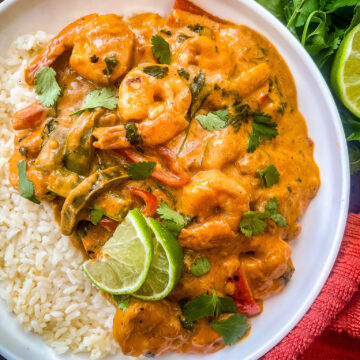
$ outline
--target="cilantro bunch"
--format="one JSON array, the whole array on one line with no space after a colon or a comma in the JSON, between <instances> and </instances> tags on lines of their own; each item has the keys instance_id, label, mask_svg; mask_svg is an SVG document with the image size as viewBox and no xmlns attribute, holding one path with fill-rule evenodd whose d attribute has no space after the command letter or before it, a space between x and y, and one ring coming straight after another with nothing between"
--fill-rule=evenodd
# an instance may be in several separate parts
<instances>
[{"instance_id":1,"label":"cilantro bunch","mask_svg":"<svg viewBox=\"0 0 360 360\"><path fill-rule=\"evenodd\" d=\"M331 90L330 75L330 69L336 52L344 36L350 32L354 27L360 23L360 0L256 0L282 22L302 44L312 57L320 69ZM360 119L355 116L346 109L337 98L333 91L342 120L349 145L349 151L351 171L353 173L360 171Z\"/></svg>"}]
</instances>

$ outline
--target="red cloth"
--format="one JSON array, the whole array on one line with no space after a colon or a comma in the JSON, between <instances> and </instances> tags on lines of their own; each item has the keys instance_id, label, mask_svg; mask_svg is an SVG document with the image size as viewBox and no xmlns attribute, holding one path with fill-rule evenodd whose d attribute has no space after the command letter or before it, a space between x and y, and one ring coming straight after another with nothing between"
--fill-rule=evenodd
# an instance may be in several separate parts
<instances>
[{"instance_id":1,"label":"red cloth","mask_svg":"<svg viewBox=\"0 0 360 360\"><path fill-rule=\"evenodd\" d=\"M293 359L310 360L331 360L360 359L360 293L359 289L360 279L360 215L350 214L348 219L344 237L337 260L328 279L321 292L310 309L292 331L275 347L261 359L265 360L289 360Z\"/></svg>"}]
</instances>

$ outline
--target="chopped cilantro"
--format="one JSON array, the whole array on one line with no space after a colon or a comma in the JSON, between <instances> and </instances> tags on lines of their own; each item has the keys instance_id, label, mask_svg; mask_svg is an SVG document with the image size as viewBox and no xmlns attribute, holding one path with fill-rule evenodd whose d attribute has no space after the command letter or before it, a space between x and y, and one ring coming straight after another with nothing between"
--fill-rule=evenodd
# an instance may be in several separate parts
<instances>
[{"instance_id":1,"label":"chopped cilantro","mask_svg":"<svg viewBox=\"0 0 360 360\"><path fill-rule=\"evenodd\" d=\"M279 182L280 175L276 167L272 164L268 165L268 166L261 170L257 170L256 172L259 177L261 186L270 188L270 187Z\"/></svg>"},{"instance_id":2,"label":"chopped cilantro","mask_svg":"<svg viewBox=\"0 0 360 360\"><path fill-rule=\"evenodd\" d=\"M118 61L115 55L112 56L108 57L107 56L104 60L104 61L106 65L106 69L103 70L104 75L108 76L108 77L112 75L115 69L119 62Z\"/></svg>"},{"instance_id":3,"label":"chopped cilantro","mask_svg":"<svg viewBox=\"0 0 360 360\"><path fill-rule=\"evenodd\" d=\"M190 268L190 272L195 276L199 277L209 272L211 268L211 265L207 257L200 257L202 258L197 258Z\"/></svg>"},{"instance_id":4,"label":"chopped cilantro","mask_svg":"<svg viewBox=\"0 0 360 360\"><path fill-rule=\"evenodd\" d=\"M234 112L232 116L230 116L230 119L229 124L233 126L234 130L235 134L236 133L238 132L240 128L242 123L247 121L248 117L252 115L251 107L247 104L243 103L244 104L238 104L234 107L233 112Z\"/></svg>"},{"instance_id":5,"label":"chopped cilantro","mask_svg":"<svg viewBox=\"0 0 360 360\"><path fill-rule=\"evenodd\" d=\"M188 29L196 33L201 34L203 32L204 28L204 27L199 24L195 24L197 25L190 25L189 24Z\"/></svg>"},{"instance_id":6,"label":"chopped cilantro","mask_svg":"<svg viewBox=\"0 0 360 360\"><path fill-rule=\"evenodd\" d=\"M274 197L267 201L264 212L253 211L249 211L245 213L242 217L240 224L240 230L246 237L250 237L264 232L268 224L265 220L270 219L276 223L279 227L283 227L287 225L286 219L278 212L279 201Z\"/></svg>"},{"instance_id":7,"label":"chopped cilantro","mask_svg":"<svg viewBox=\"0 0 360 360\"><path fill-rule=\"evenodd\" d=\"M89 93L86 98L84 107L70 114L70 116L77 115L87 110L94 109L98 107L102 107L110 110L114 110L117 105L118 99L115 94L111 89L106 87L101 90L94 90Z\"/></svg>"},{"instance_id":8,"label":"chopped cilantro","mask_svg":"<svg viewBox=\"0 0 360 360\"><path fill-rule=\"evenodd\" d=\"M247 152L251 153L254 152L259 145L261 140L271 140L279 134L277 130L277 123L272 121L271 115L259 112L253 114L253 118L254 120L252 126L252 131L250 135L248 145Z\"/></svg>"},{"instance_id":9,"label":"chopped cilantro","mask_svg":"<svg viewBox=\"0 0 360 360\"><path fill-rule=\"evenodd\" d=\"M37 73L35 77L34 88L35 86L35 91L39 96L39 101L45 106L50 107L54 106L59 97L61 93L61 89L58 84L56 80L56 71L49 67L42 67Z\"/></svg>"},{"instance_id":10,"label":"chopped cilantro","mask_svg":"<svg viewBox=\"0 0 360 360\"><path fill-rule=\"evenodd\" d=\"M204 294L197 296L190 301L185 304L183 308L183 313L187 322L191 323L195 321L200 318L213 317L217 317L224 313L236 313L236 305L233 299L229 297L218 297L214 289L211 296Z\"/></svg>"},{"instance_id":11,"label":"chopped cilantro","mask_svg":"<svg viewBox=\"0 0 360 360\"><path fill-rule=\"evenodd\" d=\"M184 78L185 80L189 80L190 76L190 74L183 68L179 69L177 71L180 77Z\"/></svg>"},{"instance_id":12,"label":"chopped cilantro","mask_svg":"<svg viewBox=\"0 0 360 360\"><path fill-rule=\"evenodd\" d=\"M169 71L168 67L156 65L151 65L143 68L143 71L147 74L156 78L161 79L168 75L168 71Z\"/></svg>"},{"instance_id":13,"label":"chopped cilantro","mask_svg":"<svg viewBox=\"0 0 360 360\"><path fill-rule=\"evenodd\" d=\"M131 145L141 150L143 142L143 141L140 134L139 135L138 130L136 124L133 122L129 122L124 125L126 133L126 138Z\"/></svg>"},{"instance_id":14,"label":"chopped cilantro","mask_svg":"<svg viewBox=\"0 0 360 360\"><path fill-rule=\"evenodd\" d=\"M129 166L127 170L129 176L134 180L143 180L149 177L152 173L156 165L156 162L152 161L143 161L135 163L134 163Z\"/></svg>"},{"instance_id":15,"label":"chopped cilantro","mask_svg":"<svg viewBox=\"0 0 360 360\"><path fill-rule=\"evenodd\" d=\"M90 58L90 61L93 63L97 63L99 59L99 57L98 56L94 54L94 56L93 54Z\"/></svg>"},{"instance_id":16,"label":"chopped cilantro","mask_svg":"<svg viewBox=\"0 0 360 360\"><path fill-rule=\"evenodd\" d=\"M180 232L186 225L186 221L185 217L169 207L164 201L162 201L159 206L157 210L157 212L162 220L162 224L170 231L176 234L180 233Z\"/></svg>"},{"instance_id":17,"label":"chopped cilantro","mask_svg":"<svg viewBox=\"0 0 360 360\"><path fill-rule=\"evenodd\" d=\"M165 29L161 29L160 32L165 34L169 36L173 35L171 34L173 33L169 30Z\"/></svg>"},{"instance_id":18,"label":"chopped cilantro","mask_svg":"<svg viewBox=\"0 0 360 360\"><path fill-rule=\"evenodd\" d=\"M190 37L182 33L180 33L177 37L177 41L180 43L182 43L188 39L190 38Z\"/></svg>"},{"instance_id":19,"label":"chopped cilantro","mask_svg":"<svg viewBox=\"0 0 360 360\"><path fill-rule=\"evenodd\" d=\"M152 36L151 41L152 45L151 49L156 59L162 64L170 64L171 60L171 53L169 43L165 40L159 35L154 35L156 36Z\"/></svg>"},{"instance_id":20,"label":"chopped cilantro","mask_svg":"<svg viewBox=\"0 0 360 360\"><path fill-rule=\"evenodd\" d=\"M130 295L112 295L116 303L118 308L123 311L125 311L129 305L130 303Z\"/></svg>"},{"instance_id":21,"label":"chopped cilantro","mask_svg":"<svg viewBox=\"0 0 360 360\"><path fill-rule=\"evenodd\" d=\"M247 318L244 314L234 314L225 320L219 321L214 321L210 322L210 326L215 330L221 335L223 340L226 345L232 345L236 343L240 338L242 338L248 329Z\"/></svg>"},{"instance_id":22,"label":"chopped cilantro","mask_svg":"<svg viewBox=\"0 0 360 360\"><path fill-rule=\"evenodd\" d=\"M203 72L200 70L197 76L194 77L193 81L190 86L191 93L192 97L192 99L190 107L190 117L193 118L204 102L209 95L210 94L210 90L206 84L205 80L205 76Z\"/></svg>"},{"instance_id":23,"label":"chopped cilantro","mask_svg":"<svg viewBox=\"0 0 360 360\"><path fill-rule=\"evenodd\" d=\"M18 170L19 185L18 186L21 192L20 195L25 198L37 204L40 204L39 200L36 199L34 195L34 186L33 182L28 179L26 173L26 162L27 161L23 160L17 164Z\"/></svg>"},{"instance_id":24,"label":"chopped cilantro","mask_svg":"<svg viewBox=\"0 0 360 360\"><path fill-rule=\"evenodd\" d=\"M98 206L96 204L92 210L91 210L90 214L90 218L91 222L93 225L97 225L102 218L105 213L105 211Z\"/></svg>"}]
</instances>

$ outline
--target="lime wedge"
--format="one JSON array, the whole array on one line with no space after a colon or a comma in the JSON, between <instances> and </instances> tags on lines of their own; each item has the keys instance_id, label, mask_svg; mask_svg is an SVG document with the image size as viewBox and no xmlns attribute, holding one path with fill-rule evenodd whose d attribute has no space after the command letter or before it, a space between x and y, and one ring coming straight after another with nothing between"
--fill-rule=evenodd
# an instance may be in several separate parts
<instances>
[{"instance_id":1,"label":"lime wedge","mask_svg":"<svg viewBox=\"0 0 360 360\"><path fill-rule=\"evenodd\" d=\"M82 266L83 270L92 283L105 292L113 294L131 294L140 288L144 283L149 271L153 255L153 245L152 236L145 219L138 209L134 209L129 212L125 219L116 229L112 237L103 245L100 259L86 261Z\"/></svg>"},{"instance_id":2,"label":"lime wedge","mask_svg":"<svg viewBox=\"0 0 360 360\"><path fill-rule=\"evenodd\" d=\"M148 224L155 236L154 243L154 254L151 266L146 280L140 289L132 295L135 297L147 301L154 301L162 299L168 295L175 286L179 280L183 269L183 254L182 249L178 242L172 234L154 219L148 218Z\"/></svg>"},{"instance_id":3,"label":"lime wedge","mask_svg":"<svg viewBox=\"0 0 360 360\"><path fill-rule=\"evenodd\" d=\"M337 52L331 72L331 82L338 96L343 103L355 116L360 117L360 25L358 25L344 38Z\"/></svg>"}]
</instances>

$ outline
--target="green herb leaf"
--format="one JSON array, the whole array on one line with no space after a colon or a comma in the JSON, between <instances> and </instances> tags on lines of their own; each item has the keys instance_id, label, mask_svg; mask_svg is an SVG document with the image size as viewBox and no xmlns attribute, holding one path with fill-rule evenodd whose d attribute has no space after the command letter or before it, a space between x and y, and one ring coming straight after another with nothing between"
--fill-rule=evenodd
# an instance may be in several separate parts
<instances>
[{"instance_id":1,"label":"green herb leaf","mask_svg":"<svg viewBox=\"0 0 360 360\"><path fill-rule=\"evenodd\" d=\"M244 314L236 314L229 317L228 319L220 321L214 321L210 322L210 326L220 334L225 344L230 346L236 343L239 339L243 337L248 329L247 318Z\"/></svg>"},{"instance_id":2,"label":"green herb leaf","mask_svg":"<svg viewBox=\"0 0 360 360\"><path fill-rule=\"evenodd\" d=\"M25 198L37 204L40 204L40 201L35 198L34 193L34 186L33 182L28 179L26 173L26 162L27 161L23 160L17 164L18 170L19 185L18 186L21 192L20 195Z\"/></svg>"},{"instance_id":3,"label":"green herb leaf","mask_svg":"<svg viewBox=\"0 0 360 360\"><path fill-rule=\"evenodd\" d=\"M193 81L190 86L191 96L192 94L192 99L190 107L190 115L191 119L193 118L204 102L209 95L210 94L210 90L205 81L205 77L204 73L200 70L197 76L194 77Z\"/></svg>"},{"instance_id":4,"label":"green herb leaf","mask_svg":"<svg viewBox=\"0 0 360 360\"><path fill-rule=\"evenodd\" d=\"M265 207L265 212L249 211L243 214L240 224L240 229L243 234L247 237L255 236L265 231L267 225L266 219L270 219L276 223L280 227L288 226L287 225L286 219L278 212L279 202L275 197L268 200L268 201Z\"/></svg>"},{"instance_id":5,"label":"green herb leaf","mask_svg":"<svg viewBox=\"0 0 360 360\"><path fill-rule=\"evenodd\" d=\"M157 210L157 213L161 216L159 217L163 220L162 224L170 231L178 234L186 225L186 221L185 217L169 207L164 201L162 201L159 206Z\"/></svg>"},{"instance_id":6,"label":"green herb leaf","mask_svg":"<svg viewBox=\"0 0 360 360\"><path fill-rule=\"evenodd\" d=\"M183 43L185 41L190 38L190 37L186 35L181 33L181 34L178 35L177 40L179 43Z\"/></svg>"},{"instance_id":7,"label":"green herb leaf","mask_svg":"<svg viewBox=\"0 0 360 360\"><path fill-rule=\"evenodd\" d=\"M171 53L169 43L165 40L159 35L154 35L156 36L152 36L151 41L152 45L151 49L156 59L162 64L170 64L171 62Z\"/></svg>"},{"instance_id":8,"label":"green herb leaf","mask_svg":"<svg viewBox=\"0 0 360 360\"><path fill-rule=\"evenodd\" d=\"M125 311L129 305L130 303L130 295L112 295L112 296L117 304L117 306L120 310Z\"/></svg>"},{"instance_id":9,"label":"green herb leaf","mask_svg":"<svg viewBox=\"0 0 360 360\"><path fill-rule=\"evenodd\" d=\"M253 114L254 120L252 126L252 131L250 135L249 140L247 151L248 153L254 152L259 145L261 140L271 140L279 134L277 130L277 123L271 121L272 117L268 114L259 112Z\"/></svg>"},{"instance_id":10,"label":"green herb leaf","mask_svg":"<svg viewBox=\"0 0 360 360\"><path fill-rule=\"evenodd\" d=\"M256 174L257 173L260 179L260 183L262 187L267 187L269 188L275 184L279 182L280 175L276 167L272 164L268 165L268 166L261 170L257 170Z\"/></svg>"},{"instance_id":11,"label":"green herb leaf","mask_svg":"<svg viewBox=\"0 0 360 360\"><path fill-rule=\"evenodd\" d=\"M98 107L102 107L109 110L113 110L117 107L118 99L113 91L109 88L104 88L101 90L94 90L89 93L86 98L84 107L75 112L71 113L70 116L77 115L87 110L94 109Z\"/></svg>"},{"instance_id":12,"label":"green herb leaf","mask_svg":"<svg viewBox=\"0 0 360 360\"><path fill-rule=\"evenodd\" d=\"M239 104L234 107L234 113L230 118L229 124L233 126L235 134L239 131L240 127L243 122L247 122L248 118L252 115L251 107L247 104Z\"/></svg>"},{"instance_id":13,"label":"green herb leaf","mask_svg":"<svg viewBox=\"0 0 360 360\"><path fill-rule=\"evenodd\" d=\"M199 277L209 272L211 268L211 265L207 257L200 257L202 258L197 258L190 268L190 272L195 276Z\"/></svg>"},{"instance_id":14,"label":"green herb leaf","mask_svg":"<svg viewBox=\"0 0 360 360\"><path fill-rule=\"evenodd\" d=\"M143 68L143 71L147 74L156 78L161 79L168 75L168 71L169 71L168 67L156 65L151 65Z\"/></svg>"},{"instance_id":15,"label":"green herb leaf","mask_svg":"<svg viewBox=\"0 0 360 360\"><path fill-rule=\"evenodd\" d=\"M172 34L172 32L170 30L166 29L161 29L160 32L165 34L169 36L173 35Z\"/></svg>"},{"instance_id":16,"label":"green herb leaf","mask_svg":"<svg viewBox=\"0 0 360 360\"><path fill-rule=\"evenodd\" d=\"M201 34L203 31L204 27L199 24L195 24L197 25L190 25L189 24L188 29L196 33Z\"/></svg>"},{"instance_id":17,"label":"green herb leaf","mask_svg":"<svg viewBox=\"0 0 360 360\"><path fill-rule=\"evenodd\" d=\"M129 166L127 170L129 176L134 180L143 180L149 177L152 173L156 165L156 162L152 161L143 161L135 163L134 163Z\"/></svg>"},{"instance_id":18,"label":"green herb leaf","mask_svg":"<svg viewBox=\"0 0 360 360\"><path fill-rule=\"evenodd\" d=\"M91 222L93 225L97 225L102 218L105 213L106 212L97 205L96 204L92 210L91 210L90 214L90 218Z\"/></svg>"},{"instance_id":19,"label":"green herb leaf","mask_svg":"<svg viewBox=\"0 0 360 360\"><path fill-rule=\"evenodd\" d=\"M200 115L196 116L196 118L204 129L209 131L220 130L227 126L228 120L228 111L224 109L213 112L210 112L206 115Z\"/></svg>"},{"instance_id":20,"label":"green herb leaf","mask_svg":"<svg viewBox=\"0 0 360 360\"><path fill-rule=\"evenodd\" d=\"M58 84L56 80L56 71L49 67L43 67L36 73L34 85L35 87L35 92L39 95L39 99L41 103L45 106L50 107L54 106L59 97L61 93L61 89Z\"/></svg>"},{"instance_id":21,"label":"green herb leaf","mask_svg":"<svg viewBox=\"0 0 360 360\"><path fill-rule=\"evenodd\" d=\"M197 296L193 299L185 304L183 309L183 313L188 323L191 323L195 321L200 318L209 317L217 317L224 313L236 313L236 305L233 299L229 297L218 297L214 289L212 296L206 295L205 294Z\"/></svg>"},{"instance_id":22,"label":"green herb leaf","mask_svg":"<svg viewBox=\"0 0 360 360\"><path fill-rule=\"evenodd\" d=\"M182 69L178 69L177 71L180 77L185 78L183 79L188 80L190 79L190 75L185 69L181 68Z\"/></svg>"},{"instance_id":23,"label":"green herb leaf","mask_svg":"<svg viewBox=\"0 0 360 360\"><path fill-rule=\"evenodd\" d=\"M138 130L136 124L133 122L128 122L125 124L124 125L126 133L126 138L131 145L141 150L143 143L143 141L140 134L139 135Z\"/></svg>"},{"instance_id":24,"label":"green herb leaf","mask_svg":"<svg viewBox=\"0 0 360 360\"><path fill-rule=\"evenodd\" d=\"M106 69L104 69L103 73L108 77L112 75L115 69L119 62L114 54L113 56L107 57L104 60L104 61L106 65Z\"/></svg>"},{"instance_id":25,"label":"green herb leaf","mask_svg":"<svg viewBox=\"0 0 360 360\"><path fill-rule=\"evenodd\" d=\"M350 163L350 170L352 175L360 171L360 143L356 142L351 142L348 147Z\"/></svg>"}]
</instances>

